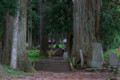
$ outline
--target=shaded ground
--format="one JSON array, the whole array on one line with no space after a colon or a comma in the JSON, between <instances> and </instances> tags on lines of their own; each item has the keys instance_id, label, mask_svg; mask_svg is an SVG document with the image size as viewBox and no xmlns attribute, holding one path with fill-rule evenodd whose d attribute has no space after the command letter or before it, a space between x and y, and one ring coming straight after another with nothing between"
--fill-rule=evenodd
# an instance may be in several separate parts
<instances>
[{"instance_id":1,"label":"shaded ground","mask_svg":"<svg viewBox=\"0 0 120 80\"><path fill-rule=\"evenodd\" d=\"M0 63L0 79L3 78L7 78L11 76L3 67Z\"/></svg>"},{"instance_id":2,"label":"shaded ground","mask_svg":"<svg viewBox=\"0 0 120 80\"><path fill-rule=\"evenodd\" d=\"M103 73L97 72L84 72L78 71L76 72L62 73L46 72L41 71L37 73L33 73L27 74L27 75L12 79L3 79L6 80L110 80L108 79L110 74L106 72L101 72Z\"/></svg>"}]
</instances>

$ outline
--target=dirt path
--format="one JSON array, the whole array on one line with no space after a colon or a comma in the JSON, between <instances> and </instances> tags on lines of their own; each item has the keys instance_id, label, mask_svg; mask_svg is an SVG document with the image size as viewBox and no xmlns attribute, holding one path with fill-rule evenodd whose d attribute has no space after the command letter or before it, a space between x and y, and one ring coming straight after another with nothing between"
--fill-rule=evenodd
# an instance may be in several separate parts
<instances>
[{"instance_id":1,"label":"dirt path","mask_svg":"<svg viewBox=\"0 0 120 80\"><path fill-rule=\"evenodd\" d=\"M110 77L109 76L109 73L103 72L105 73L93 72L81 72L81 71L66 73L61 73L47 72L39 71L41 72L35 73L31 73L24 76L19 77L16 79L3 79L6 80L110 80L106 78Z\"/></svg>"}]
</instances>

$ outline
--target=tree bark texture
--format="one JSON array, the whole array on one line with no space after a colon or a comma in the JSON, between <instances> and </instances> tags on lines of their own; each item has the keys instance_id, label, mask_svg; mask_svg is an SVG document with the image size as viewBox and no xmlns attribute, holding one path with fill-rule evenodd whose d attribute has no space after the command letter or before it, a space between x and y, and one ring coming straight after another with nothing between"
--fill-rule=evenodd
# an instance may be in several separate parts
<instances>
[{"instance_id":1,"label":"tree bark texture","mask_svg":"<svg viewBox=\"0 0 120 80\"><path fill-rule=\"evenodd\" d=\"M0 59L2 55L2 41L0 41ZM1 59L0 62L1 64Z\"/></svg>"},{"instance_id":2,"label":"tree bark texture","mask_svg":"<svg viewBox=\"0 0 120 80\"><path fill-rule=\"evenodd\" d=\"M46 12L46 1L45 0L41 0L39 1L40 5L40 56L46 56L47 57L48 56L47 51L48 46L47 48L48 45L48 41L45 28L46 26L45 14Z\"/></svg>"},{"instance_id":3,"label":"tree bark texture","mask_svg":"<svg viewBox=\"0 0 120 80\"><path fill-rule=\"evenodd\" d=\"M101 4L102 0L73 0L73 5L74 5L73 9L74 9L73 13L74 23L74 34L72 53L72 57L75 57L76 61L78 61L80 57L80 51L81 49L84 56L85 63L88 67L90 60L91 62L92 52L92 45L95 41L96 42L98 30L99 23L100 9Z\"/></svg>"},{"instance_id":4,"label":"tree bark texture","mask_svg":"<svg viewBox=\"0 0 120 80\"><path fill-rule=\"evenodd\" d=\"M32 47L32 0L29 0L28 3L29 4L28 7L28 30L27 28L28 36L28 49L31 49Z\"/></svg>"},{"instance_id":5,"label":"tree bark texture","mask_svg":"<svg viewBox=\"0 0 120 80\"><path fill-rule=\"evenodd\" d=\"M10 51L14 49L12 48L16 48L15 47L17 44L17 70L21 70L23 71L30 72L34 70L32 67L31 63L28 60L26 52L26 45L25 47L26 39L26 30L27 14L27 0L20 0L20 5L16 5L19 6L21 10L19 11L22 11L18 14L20 15L19 20L14 20L16 21L13 20L17 18L18 19L18 15L16 14L17 16L11 16L8 11L6 18L5 34L4 38L3 51L1 59L1 63L3 64L10 65L11 57L12 52L14 52L14 51ZM18 24L18 33L15 32L15 31ZM13 32L17 33L13 35ZM13 42L12 44L12 40L14 40ZM15 53L14 57L16 54L16 53ZM15 37L16 39L14 39ZM15 46L13 47L11 46ZM19 22L16 22L17 21ZM17 35L17 38L16 37ZM16 52L16 50L15 51Z\"/></svg>"},{"instance_id":6,"label":"tree bark texture","mask_svg":"<svg viewBox=\"0 0 120 80\"><path fill-rule=\"evenodd\" d=\"M9 11L8 11L6 16L4 28L3 37L2 44L2 48L1 61L2 64L10 65L11 56L12 42L13 28L13 22L14 18L9 14Z\"/></svg>"},{"instance_id":7,"label":"tree bark texture","mask_svg":"<svg viewBox=\"0 0 120 80\"><path fill-rule=\"evenodd\" d=\"M20 12L17 9L16 14L16 16L11 16L8 11L8 14L7 12L6 20L5 33L3 47L2 59L1 60L2 64L10 65L10 61L12 65L12 62L15 62L15 60L17 60L16 65L17 63L17 70L25 71L27 72L31 72L35 69L32 68L32 66L27 57L26 50L26 45L25 47L26 41L26 31L27 15L27 2L29 1L25 0L20 0L20 4L16 6L20 8ZM13 59L12 61L11 56L12 55L12 57L15 57L15 55L17 55L16 58ZM12 54L13 52L15 54ZM17 13L19 12L19 14ZM17 50L17 54L16 52Z\"/></svg>"},{"instance_id":8,"label":"tree bark texture","mask_svg":"<svg viewBox=\"0 0 120 80\"><path fill-rule=\"evenodd\" d=\"M18 6L15 17L13 24L13 32L12 45L11 59L11 64L10 65L12 69L16 70L17 68L17 45L18 41L17 43L18 39L17 41L18 37L17 39L18 33L19 22L20 10L20 0L18 0Z\"/></svg>"},{"instance_id":9,"label":"tree bark texture","mask_svg":"<svg viewBox=\"0 0 120 80\"><path fill-rule=\"evenodd\" d=\"M28 59L26 52L26 45L25 47L26 41L26 30L27 26L26 28L27 18L27 4L28 0L20 0L20 9L22 9L22 15L21 13L19 22L18 35L18 41L17 46L18 44L17 48L18 46L17 52L18 52L17 56L18 55L17 65L17 69L23 71L30 72L34 71L33 70L32 66Z\"/></svg>"},{"instance_id":10,"label":"tree bark texture","mask_svg":"<svg viewBox=\"0 0 120 80\"><path fill-rule=\"evenodd\" d=\"M67 47L68 56L71 57L72 47L72 43L73 43L72 39L73 39L71 32L67 32L67 44L66 49Z\"/></svg>"},{"instance_id":11,"label":"tree bark texture","mask_svg":"<svg viewBox=\"0 0 120 80\"><path fill-rule=\"evenodd\" d=\"M32 49L32 29L30 30L28 30L28 49Z\"/></svg>"}]
</instances>

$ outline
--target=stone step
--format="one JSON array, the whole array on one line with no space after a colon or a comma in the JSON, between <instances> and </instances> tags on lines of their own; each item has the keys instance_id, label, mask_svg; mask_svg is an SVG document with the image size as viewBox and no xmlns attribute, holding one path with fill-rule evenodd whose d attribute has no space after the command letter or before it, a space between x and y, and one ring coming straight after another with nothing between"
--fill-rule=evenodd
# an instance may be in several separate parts
<instances>
[{"instance_id":1,"label":"stone step","mask_svg":"<svg viewBox=\"0 0 120 80\"><path fill-rule=\"evenodd\" d=\"M67 62L63 63L65 62L59 63L58 61L57 63L53 62L44 62L46 63L42 62L36 62L36 64L41 64L45 65L43 64L54 65L65 65L63 64L69 65L69 63Z\"/></svg>"},{"instance_id":2,"label":"stone step","mask_svg":"<svg viewBox=\"0 0 120 80\"><path fill-rule=\"evenodd\" d=\"M36 67L37 70L56 70L60 71L63 70L70 71L70 69L68 68L50 68L46 67L48 68L44 67L45 68L41 67Z\"/></svg>"},{"instance_id":3,"label":"stone step","mask_svg":"<svg viewBox=\"0 0 120 80\"><path fill-rule=\"evenodd\" d=\"M49 69L47 68L52 69L57 69L55 68L59 69L57 68L62 69L67 69L68 68L69 70L69 66L58 66L60 67L56 66L37 66L34 68L41 68L39 69L44 68L45 68Z\"/></svg>"},{"instance_id":4,"label":"stone step","mask_svg":"<svg viewBox=\"0 0 120 80\"><path fill-rule=\"evenodd\" d=\"M59 69L60 68L55 69L57 68L36 68L36 70L41 71L45 71L58 72L70 72L71 70L67 68Z\"/></svg>"},{"instance_id":5,"label":"stone step","mask_svg":"<svg viewBox=\"0 0 120 80\"><path fill-rule=\"evenodd\" d=\"M59 66L57 67L62 66L68 66L70 64L34 64L38 66L43 66L41 65L46 66Z\"/></svg>"},{"instance_id":6,"label":"stone step","mask_svg":"<svg viewBox=\"0 0 120 80\"><path fill-rule=\"evenodd\" d=\"M50 59L40 59L40 60L35 62L35 69L39 71L46 71L59 72L70 72L71 70L69 61L65 61L61 59L59 61L59 58L55 59L51 58L53 59L48 58Z\"/></svg>"}]
</instances>

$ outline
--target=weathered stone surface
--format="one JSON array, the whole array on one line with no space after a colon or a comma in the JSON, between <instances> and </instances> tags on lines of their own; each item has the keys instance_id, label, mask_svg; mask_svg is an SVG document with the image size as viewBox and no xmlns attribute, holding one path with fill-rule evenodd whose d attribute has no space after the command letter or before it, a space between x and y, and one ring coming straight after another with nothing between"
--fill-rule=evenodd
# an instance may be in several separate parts
<instances>
[{"instance_id":1,"label":"weathered stone surface","mask_svg":"<svg viewBox=\"0 0 120 80\"><path fill-rule=\"evenodd\" d=\"M108 58L109 66L108 65L108 70L116 72L118 72L118 68L119 60L117 54L118 53L109 53L107 54Z\"/></svg>"},{"instance_id":2,"label":"weathered stone surface","mask_svg":"<svg viewBox=\"0 0 120 80\"><path fill-rule=\"evenodd\" d=\"M57 72L71 72L70 62L65 60L61 60L61 57L60 59L58 58L59 59L48 58L46 59L40 59L40 60L35 62L35 69L38 71L44 71Z\"/></svg>"},{"instance_id":3,"label":"weathered stone surface","mask_svg":"<svg viewBox=\"0 0 120 80\"><path fill-rule=\"evenodd\" d=\"M64 52L63 57L64 59L68 58L68 52Z\"/></svg>"},{"instance_id":4,"label":"weathered stone surface","mask_svg":"<svg viewBox=\"0 0 120 80\"><path fill-rule=\"evenodd\" d=\"M82 50L80 50L80 54L81 62L81 66L83 69L84 65L84 62Z\"/></svg>"},{"instance_id":5,"label":"weathered stone surface","mask_svg":"<svg viewBox=\"0 0 120 80\"><path fill-rule=\"evenodd\" d=\"M119 62L119 60L117 54L118 53L109 53L107 54L108 58L108 61L110 66L118 66Z\"/></svg>"},{"instance_id":6,"label":"weathered stone surface","mask_svg":"<svg viewBox=\"0 0 120 80\"><path fill-rule=\"evenodd\" d=\"M118 73L120 76L120 65L118 69Z\"/></svg>"},{"instance_id":7,"label":"weathered stone surface","mask_svg":"<svg viewBox=\"0 0 120 80\"><path fill-rule=\"evenodd\" d=\"M75 57L73 57L72 60L73 64L75 64Z\"/></svg>"},{"instance_id":8,"label":"weathered stone surface","mask_svg":"<svg viewBox=\"0 0 120 80\"><path fill-rule=\"evenodd\" d=\"M120 78L120 63L119 61L118 70L117 69L118 73L118 74Z\"/></svg>"},{"instance_id":9,"label":"weathered stone surface","mask_svg":"<svg viewBox=\"0 0 120 80\"><path fill-rule=\"evenodd\" d=\"M102 68L103 62L104 62L103 55L102 45L99 43L95 43L94 42L93 47L92 59L90 63L90 67L95 68Z\"/></svg>"}]
</instances>

